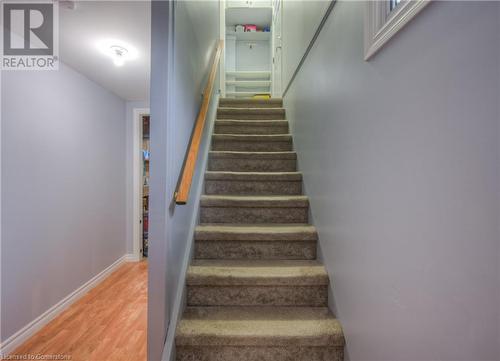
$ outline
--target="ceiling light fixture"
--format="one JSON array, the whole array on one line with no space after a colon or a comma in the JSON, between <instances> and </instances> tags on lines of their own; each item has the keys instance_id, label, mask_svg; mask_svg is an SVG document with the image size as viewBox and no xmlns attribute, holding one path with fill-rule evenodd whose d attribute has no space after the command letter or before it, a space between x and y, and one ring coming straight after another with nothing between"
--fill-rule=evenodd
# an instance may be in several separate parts
<instances>
[{"instance_id":1,"label":"ceiling light fixture","mask_svg":"<svg viewBox=\"0 0 500 361\"><path fill-rule=\"evenodd\" d=\"M123 66L125 62L126 54L127 56L128 51L126 48L116 45L111 45L110 50L113 54L113 62L115 66Z\"/></svg>"},{"instance_id":2,"label":"ceiling light fixture","mask_svg":"<svg viewBox=\"0 0 500 361\"><path fill-rule=\"evenodd\" d=\"M131 45L119 40L113 39L107 39L101 41L97 43L97 47L102 54L110 58L115 66L120 67L124 65L127 62L138 58L138 51Z\"/></svg>"}]
</instances>

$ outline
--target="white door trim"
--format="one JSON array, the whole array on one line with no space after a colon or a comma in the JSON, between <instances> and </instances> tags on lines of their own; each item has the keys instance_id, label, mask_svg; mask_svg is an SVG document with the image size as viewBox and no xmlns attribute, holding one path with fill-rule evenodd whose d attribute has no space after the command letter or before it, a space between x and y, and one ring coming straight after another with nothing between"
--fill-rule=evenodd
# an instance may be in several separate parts
<instances>
[{"instance_id":1,"label":"white door trim","mask_svg":"<svg viewBox=\"0 0 500 361\"><path fill-rule=\"evenodd\" d=\"M219 0L219 17L220 21L219 28L219 39L224 41L224 45L222 53L220 59L219 64L220 94L222 94L222 97L225 97L226 91L226 68L225 64L226 44L226 22L225 18L226 6L226 0Z\"/></svg>"},{"instance_id":2,"label":"white door trim","mask_svg":"<svg viewBox=\"0 0 500 361\"><path fill-rule=\"evenodd\" d=\"M150 115L150 108L133 108L133 115L133 170L132 174L133 178L132 182L133 186L133 212L132 223L133 255L136 261L142 260L142 220L142 194L143 190L142 185L142 156L141 152L142 146L142 116L146 115Z\"/></svg>"},{"instance_id":3,"label":"white door trim","mask_svg":"<svg viewBox=\"0 0 500 361\"><path fill-rule=\"evenodd\" d=\"M283 0L273 0L273 6L271 42L271 67L272 73L271 78L272 82L271 93L273 98L282 98L283 87L282 83L283 75L282 67L283 61L283 36L282 32L283 16Z\"/></svg>"}]
</instances>

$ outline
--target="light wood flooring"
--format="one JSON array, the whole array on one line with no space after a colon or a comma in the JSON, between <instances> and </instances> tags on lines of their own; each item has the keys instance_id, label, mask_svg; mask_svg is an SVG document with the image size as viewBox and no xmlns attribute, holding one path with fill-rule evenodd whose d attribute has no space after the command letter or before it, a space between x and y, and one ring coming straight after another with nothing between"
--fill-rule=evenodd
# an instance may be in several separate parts
<instances>
[{"instance_id":1,"label":"light wood flooring","mask_svg":"<svg viewBox=\"0 0 500 361\"><path fill-rule=\"evenodd\" d=\"M70 356L73 361L109 361L113 360L126 361L147 361L147 261L133 263L125 263L102 282L47 325L11 354L22 355L26 354L63 355Z\"/></svg>"}]
</instances>

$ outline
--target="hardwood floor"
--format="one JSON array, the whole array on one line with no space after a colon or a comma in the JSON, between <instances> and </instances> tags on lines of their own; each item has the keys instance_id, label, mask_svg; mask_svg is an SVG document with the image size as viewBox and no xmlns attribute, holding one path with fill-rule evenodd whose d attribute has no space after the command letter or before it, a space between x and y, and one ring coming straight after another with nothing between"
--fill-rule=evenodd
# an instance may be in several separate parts
<instances>
[{"instance_id":1,"label":"hardwood floor","mask_svg":"<svg viewBox=\"0 0 500 361\"><path fill-rule=\"evenodd\" d=\"M112 360L127 361L145 361L147 356L147 261L137 263L126 263L118 269L96 287L71 306L11 354L16 355L35 354L69 356L72 361L108 361Z\"/></svg>"}]
</instances>

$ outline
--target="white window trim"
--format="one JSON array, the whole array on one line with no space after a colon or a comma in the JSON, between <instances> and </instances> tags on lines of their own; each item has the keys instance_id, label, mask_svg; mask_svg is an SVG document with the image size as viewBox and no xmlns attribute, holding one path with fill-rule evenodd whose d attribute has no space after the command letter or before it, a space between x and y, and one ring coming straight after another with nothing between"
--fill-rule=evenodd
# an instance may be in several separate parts
<instances>
[{"instance_id":1,"label":"white window trim","mask_svg":"<svg viewBox=\"0 0 500 361\"><path fill-rule=\"evenodd\" d=\"M377 52L399 31L419 13L423 8L429 4L431 0L408 0L400 2L391 12L389 8L389 1L372 0L366 2L364 32L365 30L365 60L368 60Z\"/></svg>"}]
</instances>

